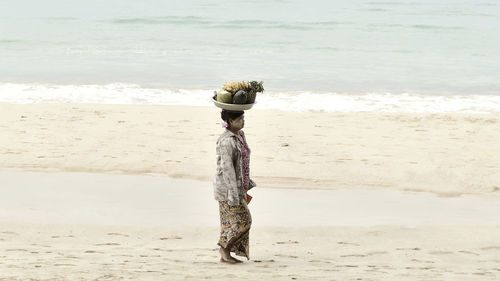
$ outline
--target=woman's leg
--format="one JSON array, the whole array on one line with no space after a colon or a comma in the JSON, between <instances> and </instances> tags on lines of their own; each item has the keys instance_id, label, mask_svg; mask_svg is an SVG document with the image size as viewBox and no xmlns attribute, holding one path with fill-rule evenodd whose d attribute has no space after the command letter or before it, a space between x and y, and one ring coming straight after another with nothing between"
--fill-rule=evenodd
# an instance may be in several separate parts
<instances>
[{"instance_id":1,"label":"woman's leg","mask_svg":"<svg viewBox=\"0 0 500 281\"><path fill-rule=\"evenodd\" d=\"M221 256L221 259L220 257L221 262L233 263L242 262L238 260L231 256L229 250L225 248L221 247L220 246L219 252Z\"/></svg>"}]
</instances>

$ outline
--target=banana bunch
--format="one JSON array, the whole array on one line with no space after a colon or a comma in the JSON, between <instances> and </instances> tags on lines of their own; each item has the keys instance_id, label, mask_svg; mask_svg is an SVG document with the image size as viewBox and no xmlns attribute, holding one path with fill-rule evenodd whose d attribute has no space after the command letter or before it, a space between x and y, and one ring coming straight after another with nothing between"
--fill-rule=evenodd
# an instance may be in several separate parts
<instances>
[{"instance_id":1,"label":"banana bunch","mask_svg":"<svg viewBox=\"0 0 500 281\"><path fill-rule=\"evenodd\" d=\"M242 82L229 82L225 83L222 89L231 93L234 94L240 90L248 91L251 87L250 83L245 81L240 81Z\"/></svg>"}]
</instances>

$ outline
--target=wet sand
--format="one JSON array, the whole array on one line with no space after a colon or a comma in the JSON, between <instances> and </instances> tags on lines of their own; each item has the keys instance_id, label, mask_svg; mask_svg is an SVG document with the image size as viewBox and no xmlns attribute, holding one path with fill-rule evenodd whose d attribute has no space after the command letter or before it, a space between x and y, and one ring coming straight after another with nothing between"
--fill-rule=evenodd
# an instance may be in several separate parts
<instances>
[{"instance_id":1,"label":"wet sand","mask_svg":"<svg viewBox=\"0 0 500 281\"><path fill-rule=\"evenodd\" d=\"M208 182L170 178L159 176L117 175L78 173L44 173L4 171L0 173L3 183L0 187L0 221L16 221L40 223L116 225L150 227L215 226L219 223L217 202L213 199L212 184ZM254 197L250 205L255 227L366 226L397 225L409 227L420 226L467 225L500 226L500 205L495 198L473 195L449 198L420 193L402 193L397 191L354 188L333 190L296 190L261 188L257 187L248 192Z\"/></svg>"}]
</instances>

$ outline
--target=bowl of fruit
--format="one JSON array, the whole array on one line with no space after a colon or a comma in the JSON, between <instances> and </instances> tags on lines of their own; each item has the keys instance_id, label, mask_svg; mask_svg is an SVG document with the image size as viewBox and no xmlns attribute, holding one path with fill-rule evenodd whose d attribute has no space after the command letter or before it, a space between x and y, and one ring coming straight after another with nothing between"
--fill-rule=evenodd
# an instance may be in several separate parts
<instances>
[{"instance_id":1,"label":"bowl of fruit","mask_svg":"<svg viewBox=\"0 0 500 281\"><path fill-rule=\"evenodd\" d=\"M251 109L256 102L256 96L258 92L264 92L263 82L252 81L250 82L243 81L241 82L229 82L225 84L219 92L215 91L212 100L215 106L223 109L235 111L239 111Z\"/></svg>"}]
</instances>

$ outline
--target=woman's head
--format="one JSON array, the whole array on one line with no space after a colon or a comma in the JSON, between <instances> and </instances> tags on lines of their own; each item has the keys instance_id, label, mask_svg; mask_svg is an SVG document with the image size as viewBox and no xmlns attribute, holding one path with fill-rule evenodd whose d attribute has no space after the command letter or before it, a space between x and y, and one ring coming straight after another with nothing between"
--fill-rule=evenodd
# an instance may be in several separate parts
<instances>
[{"instance_id":1,"label":"woman's head","mask_svg":"<svg viewBox=\"0 0 500 281\"><path fill-rule=\"evenodd\" d=\"M244 111L231 111L223 109L221 113L221 119L228 123L228 127L226 127L230 130L237 131L243 128L244 126Z\"/></svg>"}]
</instances>

